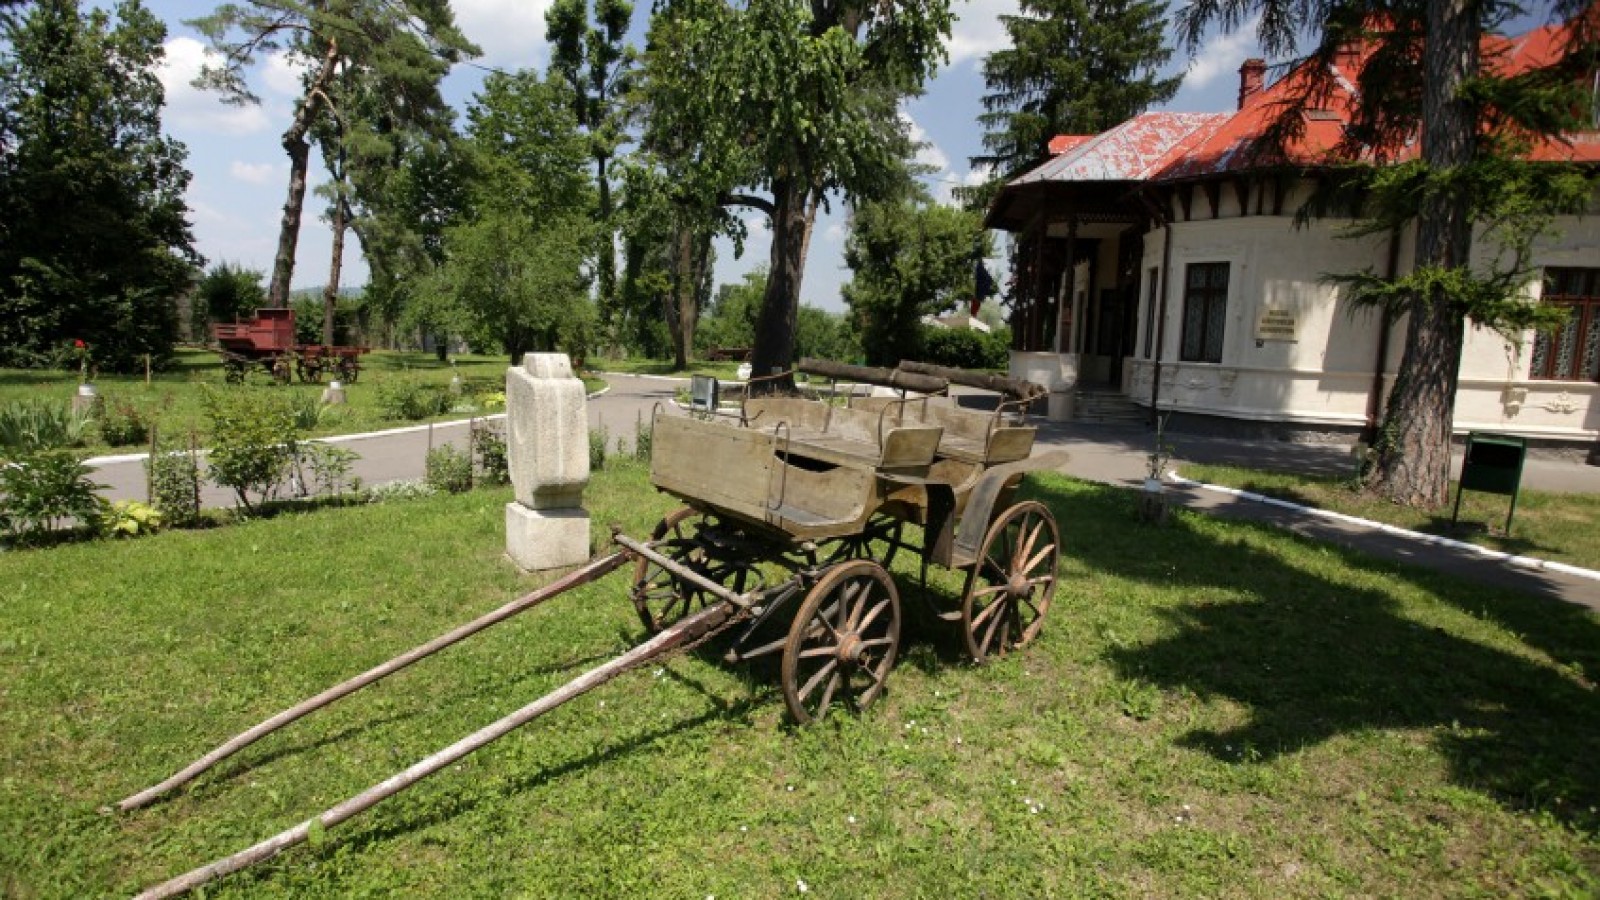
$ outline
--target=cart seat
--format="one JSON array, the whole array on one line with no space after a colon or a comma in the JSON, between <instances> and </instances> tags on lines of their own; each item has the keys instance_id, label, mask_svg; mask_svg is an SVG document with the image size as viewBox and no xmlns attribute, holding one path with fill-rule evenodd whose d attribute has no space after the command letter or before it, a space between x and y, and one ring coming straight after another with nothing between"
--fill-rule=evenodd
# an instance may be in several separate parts
<instances>
[{"instance_id":1,"label":"cart seat","mask_svg":"<svg viewBox=\"0 0 1600 900\"><path fill-rule=\"evenodd\" d=\"M825 464L909 475L924 474L933 462L943 431L942 426L917 423L901 424L881 413L833 406L816 401L787 398L748 400L744 407L748 427L773 435L782 451L816 460Z\"/></svg>"}]
</instances>

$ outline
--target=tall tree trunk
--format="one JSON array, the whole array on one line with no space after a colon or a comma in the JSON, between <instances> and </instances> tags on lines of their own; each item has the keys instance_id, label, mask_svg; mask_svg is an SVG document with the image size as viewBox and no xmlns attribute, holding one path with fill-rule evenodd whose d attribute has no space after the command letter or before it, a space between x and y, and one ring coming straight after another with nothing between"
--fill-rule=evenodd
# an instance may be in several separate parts
<instances>
[{"instance_id":1,"label":"tall tree trunk","mask_svg":"<svg viewBox=\"0 0 1600 900\"><path fill-rule=\"evenodd\" d=\"M682 370L688 367L692 352L697 313L696 297L700 267L695 262L696 237L692 228L680 227L674 238L672 273L672 308L668 314L673 320L670 324L674 345L675 369Z\"/></svg>"},{"instance_id":2,"label":"tall tree trunk","mask_svg":"<svg viewBox=\"0 0 1600 900\"><path fill-rule=\"evenodd\" d=\"M1407 341L1398 376L1379 437L1378 454L1369 481L1371 488L1396 502L1411 506L1438 506L1448 501L1453 411L1464 339L1464 318L1437 287L1429 294L1413 296L1408 309ZM1423 63L1425 75L1422 118L1422 155L1433 179L1473 161L1478 123L1476 105L1461 95L1461 87L1478 73L1480 34L1475 4L1466 0L1429 0ZM1415 270L1468 267L1472 234L1469 199L1460 188L1428 191L1419 210Z\"/></svg>"},{"instance_id":3,"label":"tall tree trunk","mask_svg":"<svg viewBox=\"0 0 1600 900\"><path fill-rule=\"evenodd\" d=\"M301 221L309 160L309 143L306 136L326 97L326 87L333 74L338 57L338 41L330 41L320 69L310 85L292 123L282 138L282 144L290 159L289 187L281 221L279 242L267 299L268 307L287 308Z\"/></svg>"},{"instance_id":4,"label":"tall tree trunk","mask_svg":"<svg viewBox=\"0 0 1600 900\"><path fill-rule=\"evenodd\" d=\"M335 345L335 318L337 301L339 296L345 238L348 219L346 204L341 194L335 201L331 225L332 231L332 247L329 279L324 292L323 305L322 342L325 346Z\"/></svg>"},{"instance_id":5,"label":"tall tree trunk","mask_svg":"<svg viewBox=\"0 0 1600 900\"><path fill-rule=\"evenodd\" d=\"M617 309L617 279L615 255L615 230L612 223L612 207L611 192L607 173L609 156L597 153L595 157L598 194L598 218L601 226L597 246L596 276L602 325L608 328L613 327Z\"/></svg>"},{"instance_id":6,"label":"tall tree trunk","mask_svg":"<svg viewBox=\"0 0 1600 900\"><path fill-rule=\"evenodd\" d=\"M805 261L807 200L810 193L809 185L801 179L789 177L774 180L773 188L772 238L768 280L756 326L755 343L752 355L752 375L763 376L792 368L798 305ZM771 381L757 383L758 391L788 390L789 384Z\"/></svg>"}]
</instances>

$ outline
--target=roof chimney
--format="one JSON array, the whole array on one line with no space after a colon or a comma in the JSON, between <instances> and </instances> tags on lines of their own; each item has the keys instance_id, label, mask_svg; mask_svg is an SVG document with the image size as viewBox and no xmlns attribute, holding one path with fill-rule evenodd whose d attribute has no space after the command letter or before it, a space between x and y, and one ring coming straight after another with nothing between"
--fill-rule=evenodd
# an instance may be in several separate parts
<instances>
[{"instance_id":1,"label":"roof chimney","mask_svg":"<svg viewBox=\"0 0 1600 900\"><path fill-rule=\"evenodd\" d=\"M1258 58L1249 58L1239 68L1240 82L1238 98L1238 105L1242 110L1248 99L1262 91L1267 67L1264 59Z\"/></svg>"}]
</instances>

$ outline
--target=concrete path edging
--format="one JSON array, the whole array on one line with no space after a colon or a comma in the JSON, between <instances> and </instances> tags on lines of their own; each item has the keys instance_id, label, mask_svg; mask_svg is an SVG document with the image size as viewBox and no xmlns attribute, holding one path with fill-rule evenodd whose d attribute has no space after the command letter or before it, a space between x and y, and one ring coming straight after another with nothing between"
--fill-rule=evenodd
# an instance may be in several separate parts
<instances>
[{"instance_id":1,"label":"concrete path edging","mask_svg":"<svg viewBox=\"0 0 1600 900\"><path fill-rule=\"evenodd\" d=\"M1517 555L1495 550L1471 543L1414 531L1375 521L1314 507L1310 507L1244 490L1200 482L1185 478L1173 471L1168 471L1168 481L1183 486L1225 494L1239 499L1262 503L1303 514L1332 520L1450 549L1477 554L1485 558L1528 569L1557 572L1579 578L1600 581L1600 572L1564 563Z\"/></svg>"}]
</instances>

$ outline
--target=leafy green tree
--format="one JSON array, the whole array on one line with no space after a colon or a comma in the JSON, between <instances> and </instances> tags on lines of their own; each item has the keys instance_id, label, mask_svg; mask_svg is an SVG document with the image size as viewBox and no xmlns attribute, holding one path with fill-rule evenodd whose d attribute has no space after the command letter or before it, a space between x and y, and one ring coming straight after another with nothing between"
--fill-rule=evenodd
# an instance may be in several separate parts
<instances>
[{"instance_id":1,"label":"leafy green tree","mask_svg":"<svg viewBox=\"0 0 1600 900\"><path fill-rule=\"evenodd\" d=\"M621 100L630 89L638 52L624 41L633 16L633 5L625 0L594 0L592 28L590 24L586 0L555 0L546 12L546 38L551 48L551 72L558 75L569 85L575 118L588 137L594 165L597 194L596 220L598 224L595 271L602 319L608 326L616 315L617 283L611 178L607 167L625 138L626 110Z\"/></svg>"},{"instance_id":2,"label":"leafy green tree","mask_svg":"<svg viewBox=\"0 0 1600 900\"><path fill-rule=\"evenodd\" d=\"M1166 0L1023 0L1019 14L1001 17L1012 46L991 53L984 61L983 73L987 89L980 117L985 153L970 158L973 165L990 167L996 184L1048 157L1048 142L1059 134L1097 134L1173 97L1183 77L1160 78L1157 71L1172 55L1164 41Z\"/></svg>"},{"instance_id":3,"label":"leafy green tree","mask_svg":"<svg viewBox=\"0 0 1600 900\"><path fill-rule=\"evenodd\" d=\"M266 293L262 285L265 273L247 269L240 265L223 262L213 266L195 285L191 331L197 335L207 335L209 323L233 321L251 316L254 310L264 305Z\"/></svg>"},{"instance_id":4,"label":"leafy green tree","mask_svg":"<svg viewBox=\"0 0 1600 900\"><path fill-rule=\"evenodd\" d=\"M1276 147L1300 132L1303 111L1328 90L1341 49L1356 41L1374 48L1359 78L1344 148L1348 159L1376 159L1377 165L1356 165L1344 173L1344 188L1364 197L1370 231L1416 227L1412 271L1393 280L1367 274L1348 278L1356 302L1375 303L1407 318L1405 348L1366 478L1367 488L1403 505L1438 506L1448 499L1453 414L1466 321L1516 332L1536 319L1522 295L1529 243L1555 213L1581 211L1592 198L1595 183L1569 167L1523 162L1530 141L1594 125L1590 89L1600 50L1600 19L1586 0L1559 0L1554 11L1571 17L1559 56L1531 72L1506 77L1482 60L1483 39L1523 10L1512 0L1403 0L1399 3L1334 0L1197 0L1179 14L1179 27L1192 48L1213 22L1231 29L1256 10L1262 12L1257 36L1268 55L1292 55L1305 34L1317 35L1298 95L1286 106L1272 134ZM1503 237L1501 259L1473 262L1474 228L1486 226ZM1401 166L1383 166L1418 138L1421 158Z\"/></svg>"},{"instance_id":5,"label":"leafy green tree","mask_svg":"<svg viewBox=\"0 0 1600 900\"><path fill-rule=\"evenodd\" d=\"M428 108L437 96L437 85L453 61L479 52L456 28L448 0L249 0L221 5L211 15L187 22L207 37L224 63L203 68L196 84L222 92L225 102L242 105L260 102L246 82L245 73L261 54L282 51L308 64L303 93L296 102L293 117L281 140L290 162L288 190L268 297L271 306L287 307L307 182L311 131L322 118L344 115L334 104L341 72L352 68L374 72L375 85L393 99L395 110Z\"/></svg>"},{"instance_id":6,"label":"leafy green tree","mask_svg":"<svg viewBox=\"0 0 1600 900\"><path fill-rule=\"evenodd\" d=\"M894 365L903 359L918 359L921 351L921 317L940 313L973 297L974 289L973 247L985 240L980 213L910 198L864 205L856 211L844 255L853 279L843 287L844 298L861 330L861 344L869 365Z\"/></svg>"},{"instance_id":7,"label":"leafy green tree","mask_svg":"<svg viewBox=\"0 0 1600 900\"><path fill-rule=\"evenodd\" d=\"M951 22L948 0L894 0L873 5L849 0L754 0L738 5L712 0L668 0L658 7L647 46L641 95L648 118L647 130L689 142L688 151L662 156L677 203L700 209L715 203L744 205L764 212L772 224L769 275L755 339L753 366L758 372L791 367L800 288L811 223L818 207L832 191L857 200L880 195L903 178L907 131L898 111L899 100L918 91L942 58Z\"/></svg>"},{"instance_id":8,"label":"leafy green tree","mask_svg":"<svg viewBox=\"0 0 1600 900\"><path fill-rule=\"evenodd\" d=\"M860 347L853 330L845 316L827 311L807 304L802 304L798 311L795 351L797 358L809 357L847 362L855 360L860 355Z\"/></svg>"},{"instance_id":9,"label":"leafy green tree","mask_svg":"<svg viewBox=\"0 0 1600 900\"><path fill-rule=\"evenodd\" d=\"M0 365L35 366L61 361L77 339L90 345L97 367L131 372L148 353L158 365L170 355L177 331L176 296L188 287L199 258L192 249L184 194L189 180L184 146L162 135L160 116L166 97L155 70L163 57L164 25L136 0L123 0L112 13L98 9L83 12L77 0L43 0L25 11L0 13L0 99Z\"/></svg>"},{"instance_id":10,"label":"leafy green tree","mask_svg":"<svg viewBox=\"0 0 1600 900\"><path fill-rule=\"evenodd\" d=\"M710 294L714 254L711 244L715 232L729 230L728 218L708 207L677 202L661 171L637 164L649 158L646 154L623 170L623 201L619 216L625 232L625 265L621 295L615 320L665 324L675 368L684 370L697 343L697 325Z\"/></svg>"},{"instance_id":11,"label":"leafy green tree","mask_svg":"<svg viewBox=\"0 0 1600 900\"><path fill-rule=\"evenodd\" d=\"M718 347L727 348L752 347L754 339L755 328L767 279L763 267L744 274L741 283L720 285L707 306L698 338L700 347L707 349Z\"/></svg>"},{"instance_id":12,"label":"leafy green tree","mask_svg":"<svg viewBox=\"0 0 1600 900\"><path fill-rule=\"evenodd\" d=\"M527 351L563 349L582 357L593 337L594 316L584 269L593 252L593 189L587 174L588 144L578 130L566 84L526 71L513 74L492 73L468 113L468 206L459 223L445 228L442 263L426 284L437 296L430 302L430 315L457 326L480 342L494 343L514 361Z\"/></svg>"}]
</instances>

